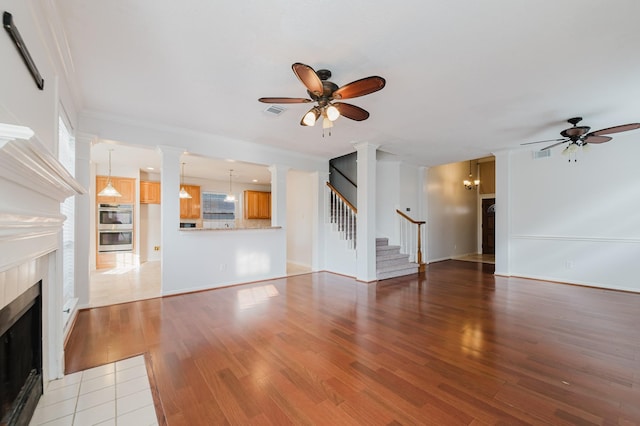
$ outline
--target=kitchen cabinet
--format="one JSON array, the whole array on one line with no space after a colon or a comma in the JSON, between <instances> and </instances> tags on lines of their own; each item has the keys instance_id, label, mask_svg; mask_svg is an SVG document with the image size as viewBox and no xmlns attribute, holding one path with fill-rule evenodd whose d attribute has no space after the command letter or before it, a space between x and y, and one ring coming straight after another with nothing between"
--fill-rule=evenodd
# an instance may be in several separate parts
<instances>
[{"instance_id":1,"label":"kitchen cabinet","mask_svg":"<svg viewBox=\"0 0 640 426\"><path fill-rule=\"evenodd\" d=\"M271 192L267 192L247 190L248 191L244 191L244 215L245 219L271 219Z\"/></svg>"},{"instance_id":2,"label":"kitchen cabinet","mask_svg":"<svg viewBox=\"0 0 640 426\"><path fill-rule=\"evenodd\" d=\"M160 182L142 181L140 183L140 204L160 204L161 196L161 191Z\"/></svg>"},{"instance_id":3,"label":"kitchen cabinet","mask_svg":"<svg viewBox=\"0 0 640 426\"><path fill-rule=\"evenodd\" d=\"M105 197L97 195L107 184L108 176L96 176L96 201L97 203L118 204L135 204L135 185L136 179L134 178L111 177L111 182L113 186L122 196L120 197Z\"/></svg>"},{"instance_id":4,"label":"kitchen cabinet","mask_svg":"<svg viewBox=\"0 0 640 426\"><path fill-rule=\"evenodd\" d=\"M186 198L180 199L180 219L200 219L201 213L201 195L200 186L190 185L181 185L191 196L193 198ZM176 191L176 198L178 195L178 191Z\"/></svg>"}]
</instances>

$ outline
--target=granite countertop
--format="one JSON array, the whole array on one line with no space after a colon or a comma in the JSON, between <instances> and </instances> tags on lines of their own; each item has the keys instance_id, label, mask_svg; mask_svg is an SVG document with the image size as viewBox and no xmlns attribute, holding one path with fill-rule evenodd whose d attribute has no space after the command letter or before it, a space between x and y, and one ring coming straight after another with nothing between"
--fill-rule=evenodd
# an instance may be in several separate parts
<instances>
[{"instance_id":1,"label":"granite countertop","mask_svg":"<svg viewBox=\"0 0 640 426\"><path fill-rule=\"evenodd\" d=\"M179 228L179 231L189 232L216 231L234 231L257 230L280 229L282 229L282 226L269 226L265 227L254 227L232 228Z\"/></svg>"}]
</instances>

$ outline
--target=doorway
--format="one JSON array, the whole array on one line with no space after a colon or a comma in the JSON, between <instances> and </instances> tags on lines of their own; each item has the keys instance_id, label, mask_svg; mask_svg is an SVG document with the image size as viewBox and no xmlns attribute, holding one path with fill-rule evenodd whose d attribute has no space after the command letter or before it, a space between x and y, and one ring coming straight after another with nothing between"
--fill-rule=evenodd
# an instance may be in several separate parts
<instances>
[{"instance_id":1,"label":"doorway","mask_svg":"<svg viewBox=\"0 0 640 426\"><path fill-rule=\"evenodd\" d=\"M482 200L481 208L482 206L482 254L495 254L495 198L487 198Z\"/></svg>"}]
</instances>

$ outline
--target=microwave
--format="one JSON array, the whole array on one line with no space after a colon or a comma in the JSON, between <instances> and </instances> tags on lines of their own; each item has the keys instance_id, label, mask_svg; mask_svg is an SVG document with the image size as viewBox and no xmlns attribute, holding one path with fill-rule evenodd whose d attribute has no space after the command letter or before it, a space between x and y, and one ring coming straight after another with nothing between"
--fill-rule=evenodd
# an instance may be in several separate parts
<instances>
[{"instance_id":1,"label":"microwave","mask_svg":"<svg viewBox=\"0 0 640 426\"><path fill-rule=\"evenodd\" d=\"M134 214L133 205L129 204L122 204L118 205L110 204L99 204L98 211L98 230L110 230L131 229L133 228Z\"/></svg>"}]
</instances>

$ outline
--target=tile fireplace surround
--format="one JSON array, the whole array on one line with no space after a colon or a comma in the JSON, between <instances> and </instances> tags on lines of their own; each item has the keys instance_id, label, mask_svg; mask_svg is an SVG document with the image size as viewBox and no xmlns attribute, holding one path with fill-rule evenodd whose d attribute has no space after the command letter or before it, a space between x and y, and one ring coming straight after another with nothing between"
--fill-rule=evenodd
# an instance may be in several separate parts
<instances>
[{"instance_id":1,"label":"tile fireplace surround","mask_svg":"<svg viewBox=\"0 0 640 426\"><path fill-rule=\"evenodd\" d=\"M63 376L63 322L61 257L59 253L62 226L65 218L60 212L60 203L70 196L87 193L85 189L71 176L45 146L36 139L29 128L0 123L0 309L8 305L36 283L42 281L42 372L45 389L49 382Z\"/></svg>"}]
</instances>

